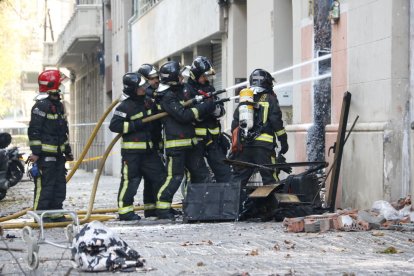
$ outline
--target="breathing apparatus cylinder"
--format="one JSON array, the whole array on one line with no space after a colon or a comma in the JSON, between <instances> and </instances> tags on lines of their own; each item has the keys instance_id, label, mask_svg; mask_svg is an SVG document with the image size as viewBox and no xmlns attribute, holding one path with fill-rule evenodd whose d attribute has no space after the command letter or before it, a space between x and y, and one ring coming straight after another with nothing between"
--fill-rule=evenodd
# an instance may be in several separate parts
<instances>
[{"instance_id":1,"label":"breathing apparatus cylinder","mask_svg":"<svg viewBox=\"0 0 414 276\"><path fill-rule=\"evenodd\" d=\"M247 136L248 131L253 127L254 121L254 102L253 97L254 93L252 89L248 88L246 88L240 91L239 116L239 125L245 136Z\"/></svg>"}]
</instances>

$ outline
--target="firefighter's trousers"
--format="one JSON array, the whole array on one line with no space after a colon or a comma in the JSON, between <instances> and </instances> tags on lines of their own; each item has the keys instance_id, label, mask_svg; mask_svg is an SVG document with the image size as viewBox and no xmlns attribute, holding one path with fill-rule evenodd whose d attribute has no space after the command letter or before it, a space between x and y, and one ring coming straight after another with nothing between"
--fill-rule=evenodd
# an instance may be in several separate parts
<instances>
[{"instance_id":1,"label":"firefighter's trousers","mask_svg":"<svg viewBox=\"0 0 414 276\"><path fill-rule=\"evenodd\" d=\"M139 153L123 153L122 158L121 181L118 194L118 210L119 214L125 214L133 211L134 207L133 206L134 198L142 178L144 177L145 180L144 185L144 208L148 209L155 209L156 201L156 195L159 189L164 182L166 177L165 167L156 151L149 151L151 152Z\"/></svg>"},{"instance_id":2,"label":"firefighter's trousers","mask_svg":"<svg viewBox=\"0 0 414 276\"><path fill-rule=\"evenodd\" d=\"M211 181L210 174L205 162L203 155L199 147L192 146L194 147L189 147L180 149L170 150L167 153L167 178L158 193L157 209L161 209L165 210L170 209L173 198L174 195L179 188L185 174L186 169L189 171L192 183L203 183Z\"/></svg>"},{"instance_id":3,"label":"firefighter's trousers","mask_svg":"<svg viewBox=\"0 0 414 276\"><path fill-rule=\"evenodd\" d=\"M205 141L200 141L197 145L206 157L208 164L214 175L216 182L220 183L229 182L231 177L231 171L230 166L224 163L223 161L226 157L225 153L222 150L220 146L217 141L211 141L206 143Z\"/></svg>"},{"instance_id":4,"label":"firefighter's trousers","mask_svg":"<svg viewBox=\"0 0 414 276\"><path fill-rule=\"evenodd\" d=\"M275 151L271 150L261 147L243 147L242 152L237 153L234 157L235 160L258 164L275 164L276 160ZM242 187L245 187L253 173L257 170L254 168L238 166L233 166L233 177L235 181L240 181ZM263 184L266 185L278 183L279 181L276 171L266 170L259 170L261 175Z\"/></svg>"},{"instance_id":5,"label":"firefighter's trousers","mask_svg":"<svg viewBox=\"0 0 414 276\"><path fill-rule=\"evenodd\" d=\"M66 194L66 172L65 164L66 160L64 156L48 157L41 156L37 162L39 170L39 176L35 177L34 201L33 210L49 210L62 209Z\"/></svg>"}]
</instances>

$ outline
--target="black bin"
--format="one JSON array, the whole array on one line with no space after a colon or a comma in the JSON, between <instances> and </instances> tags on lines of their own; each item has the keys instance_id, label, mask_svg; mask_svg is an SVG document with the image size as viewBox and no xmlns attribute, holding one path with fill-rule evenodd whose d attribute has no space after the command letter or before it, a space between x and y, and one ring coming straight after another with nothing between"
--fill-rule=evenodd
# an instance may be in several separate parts
<instances>
[{"instance_id":1,"label":"black bin","mask_svg":"<svg viewBox=\"0 0 414 276\"><path fill-rule=\"evenodd\" d=\"M184 222L205 221L226 221L237 220L239 212L240 188L240 182L232 182L228 183L190 183L187 188L187 192L186 197L183 202L183 218Z\"/></svg>"}]
</instances>

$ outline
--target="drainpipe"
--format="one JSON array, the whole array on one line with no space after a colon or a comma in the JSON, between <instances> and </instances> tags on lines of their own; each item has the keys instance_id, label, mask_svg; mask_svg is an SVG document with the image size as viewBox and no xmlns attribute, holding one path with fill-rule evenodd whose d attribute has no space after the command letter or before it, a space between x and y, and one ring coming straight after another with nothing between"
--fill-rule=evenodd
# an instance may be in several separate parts
<instances>
[{"instance_id":1,"label":"drainpipe","mask_svg":"<svg viewBox=\"0 0 414 276\"><path fill-rule=\"evenodd\" d=\"M132 71L132 36L131 38L132 32L132 24L138 17L138 0L134 0L134 13L132 17L128 20L128 29L127 33L128 53L128 70L129 72Z\"/></svg>"}]
</instances>

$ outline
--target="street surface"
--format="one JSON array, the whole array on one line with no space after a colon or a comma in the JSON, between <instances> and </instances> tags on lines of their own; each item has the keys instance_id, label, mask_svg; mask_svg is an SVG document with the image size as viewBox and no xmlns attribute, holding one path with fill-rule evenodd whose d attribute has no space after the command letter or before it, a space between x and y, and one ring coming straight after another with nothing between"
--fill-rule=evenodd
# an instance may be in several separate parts
<instances>
[{"instance_id":1,"label":"street surface","mask_svg":"<svg viewBox=\"0 0 414 276\"><path fill-rule=\"evenodd\" d=\"M248 222L204 223L184 224L180 222L168 223L144 219L139 222L122 222L112 220L105 223L146 259L145 269L139 271L154 275L309 275L414 275L414 232L381 231L359 232L333 232L314 234L301 233L297 234L283 232L282 223L268 222L264 223ZM4 240L11 249L23 249L23 252L12 251L26 275L91 275L72 268L69 251L46 245L40 245L40 268L34 273L29 271L25 260L27 249L21 238L20 230L5 230L4 236L17 236ZM66 208L75 210L86 209L94 174L78 171L68 185ZM33 191L33 182L23 182L10 189L6 199L0 202L0 215L8 214L31 206ZM103 175L97 193L96 208L115 208L119 179ZM3 250L5 246L3 240L0 244L0 275L24 275L17 263L7 251ZM47 238L64 241L65 237L62 229L47 230ZM380 253L391 246L397 250L396 254ZM137 202L142 203L142 186L137 196ZM99 273L104 276L113 273Z\"/></svg>"}]
</instances>

